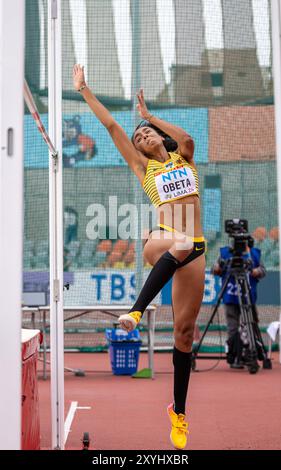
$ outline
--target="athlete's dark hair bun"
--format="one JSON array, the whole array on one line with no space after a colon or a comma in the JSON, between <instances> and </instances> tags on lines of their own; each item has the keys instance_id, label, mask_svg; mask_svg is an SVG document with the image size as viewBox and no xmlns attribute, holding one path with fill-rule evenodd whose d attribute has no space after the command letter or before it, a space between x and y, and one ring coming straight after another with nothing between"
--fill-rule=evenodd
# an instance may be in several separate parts
<instances>
[{"instance_id":1,"label":"athlete's dark hair bun","mask_svg":"<svg viewBox=\"0 0 281 470\"><path fill-rule=\"evenodd\" d=\"M163 144L167 151L171 152L175 151L178 147L178 145L176 141L157 127L150 123L149 121L144 120L140 122L140 123L136 128L133 134L132 138L132 142L135 134L135 133L139 128L144 127L149 127L156 131L158 134L164 138Z\"/></svg>"}]
</instances>

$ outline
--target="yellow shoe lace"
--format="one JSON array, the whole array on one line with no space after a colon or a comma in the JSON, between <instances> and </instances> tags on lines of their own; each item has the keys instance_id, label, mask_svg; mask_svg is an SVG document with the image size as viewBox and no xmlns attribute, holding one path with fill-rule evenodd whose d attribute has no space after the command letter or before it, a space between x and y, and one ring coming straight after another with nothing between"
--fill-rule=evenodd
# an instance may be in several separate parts
<instances>
[{"instance_id":1,"label":"yellow shoe lace","mask_svg":"<svg viewBox=\"0 0 281 470\"><path fill-rule=\"evenodd\" d=\"M179 413L177 422L175 426L178 430L184 433L189 433L188 428L188 424L185 420L185 416L182 414L180 414Z\"/></svg>"},{"instance_id":2,"label":"yellow shoe lace","mask_svg":"<svg viewBox=\"0 0 281 470\"><path fill-rule=\"evenodd\" d=\"M142 315L142 313L137 311L136 312L132 312L128 314L138 323L140 322Z\"/></svg>"}]
</instances>

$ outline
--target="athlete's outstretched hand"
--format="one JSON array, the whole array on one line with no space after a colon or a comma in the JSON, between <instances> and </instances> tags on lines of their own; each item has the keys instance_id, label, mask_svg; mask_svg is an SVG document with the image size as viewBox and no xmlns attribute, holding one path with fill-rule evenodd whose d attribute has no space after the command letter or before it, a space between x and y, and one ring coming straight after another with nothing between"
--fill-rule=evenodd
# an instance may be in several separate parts
<instances>
[{"instance_id":1,"label":"athlete's outstretched hand","mask_svg":"<svg viewBox=\"0 0 281 470\"><path fill-rule=\"evenodd\" d=\"M73 83L75 90L78 90L82 87L80 86L86 85L84 73L84 66L81 67L80 64L75 64L73 68Z\"/></svg>"},{"instance_id":2,"label":"athlete's outstretched hand","mask_svg":"<svg viewBox=\"0 0 281 470\"><path fill-rule=\"evenodd\" d=\"M145 102L143 89L140 89L139 93L137 93L138 102L137 107L139 113L142 119L149 120L149 117L151 117L151 115L149 112Z\"/></svg>"}]
</instances>

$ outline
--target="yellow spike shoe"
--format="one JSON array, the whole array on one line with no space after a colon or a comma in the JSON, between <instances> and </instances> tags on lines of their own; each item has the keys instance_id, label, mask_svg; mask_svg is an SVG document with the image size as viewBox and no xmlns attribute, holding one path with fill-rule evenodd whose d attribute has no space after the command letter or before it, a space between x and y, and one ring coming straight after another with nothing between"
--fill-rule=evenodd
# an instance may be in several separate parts
<instances>
[{"instance_id":1,"label":"yellow spike shoe","mask_svg":"<svg viewBox=\"0 0 281 470\"><path fill-rule=\"evenodd\" d=\"M120 325L122 329L126 330L128 332L134 330L140 321L142 316L142 312L138 311L135 311L130 313L121 315L118 320Z\"/></svg>"},{"instance_id":2,"label":"yellow spike shoe","mask_svg":"<svg viewBox=\"0 0 281 470\"><path fill-rule=\"evenodd\" d=\"M170 439L173 446L177 449L182 450L185 448L187 441L187 434L189 433L188 428L188 424L185 420L185 414L175 414L173 407L173 402L167 408L167 412L171 422L172 427L170 435Z\"/></svg>"}]
</instances>

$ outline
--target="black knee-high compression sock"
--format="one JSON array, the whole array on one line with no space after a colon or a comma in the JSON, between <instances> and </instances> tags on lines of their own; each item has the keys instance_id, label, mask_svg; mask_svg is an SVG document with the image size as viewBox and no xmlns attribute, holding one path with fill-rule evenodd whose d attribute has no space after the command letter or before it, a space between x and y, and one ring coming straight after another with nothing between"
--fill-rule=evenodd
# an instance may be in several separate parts
<instances>
[{"instance_id":1,"label":"black knee-high compression sock","mask_svg":"<svg viewBox=\"0 0 281 470\"><path fill-rule=\"evenodd\" d=\"M190 375L191 367L192 352L188 353L180 351L174 346L173 354L174 376L174 409L175 413L180 414L178 413L185 414L185 406Z\"/></svg>"},{"instance_id":2,"label":"black knee-high compression sock","mask_svg":"<svg viewBox=\"0 0 281 470\"><path fill-rule=\"evenodd\" d=\"M167 251L162 256L157 262L152 269L141 291L137 300L132 308L129 312L135 311L139 311L143 313L146 308L149 304L165 285L172 277L178 267L180 263L171 253Z\"/></svg>"}]
</instances>

